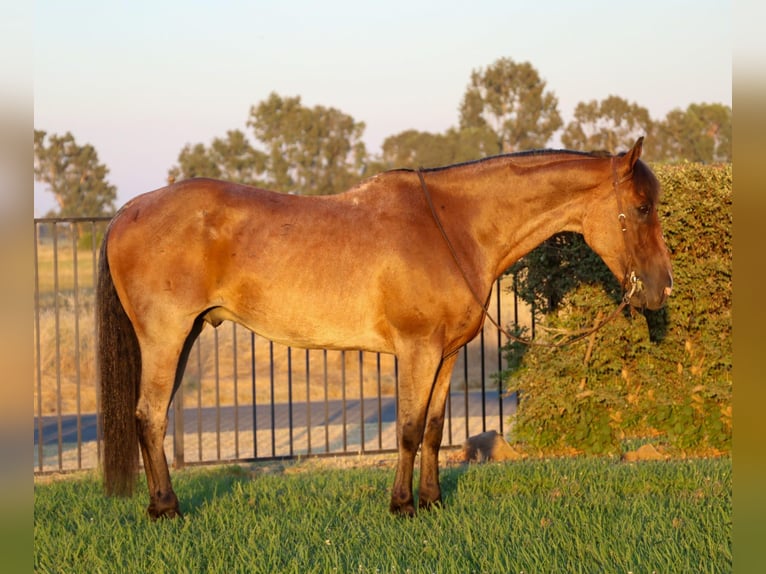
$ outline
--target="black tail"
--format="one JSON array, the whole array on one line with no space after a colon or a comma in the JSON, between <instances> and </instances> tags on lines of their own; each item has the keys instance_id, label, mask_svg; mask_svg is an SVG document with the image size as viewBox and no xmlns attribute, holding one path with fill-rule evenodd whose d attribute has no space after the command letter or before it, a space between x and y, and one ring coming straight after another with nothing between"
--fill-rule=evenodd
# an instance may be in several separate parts
<instances>
[{"instance_id":1,"label":"black tail","mask_svg":"<svg viewBox=\"0 0 766 574\"><path fill-rule=\"evenodd\" d=\"M98 275L97 298L98 351L104 455L103 463L104 487L107 495L127 496L132 494L138 467L138 437L136 411L141 370L141 360L140 349L134 329L117 295L111 274L106 251L108 230L101 246Z\"/></svg>"}]
</instances>

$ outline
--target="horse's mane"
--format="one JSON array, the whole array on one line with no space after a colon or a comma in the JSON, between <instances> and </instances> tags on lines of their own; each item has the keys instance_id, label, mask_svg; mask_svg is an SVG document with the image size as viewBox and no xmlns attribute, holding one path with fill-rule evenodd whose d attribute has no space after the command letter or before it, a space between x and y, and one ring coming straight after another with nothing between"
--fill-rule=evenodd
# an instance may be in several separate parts
<instances>
[{"instance_id":1,"label":"horse's mane","mask_svg":"<svg viewBox=\"0 0 766 574\"><path fill-rule=\"evenodd\" d=\"M581 151L562 149L536 149L500 154L446 165L420 168L422 173L434 173L456 168L463 168L490 162L508 160L530 165L543 164L550 162L580 159L605 159L624 156L627 152L621 152L613 154L606 150ZM659 198L660 186L650 169L643 162L637 161L635 171L634 180L641 193L650 201L654 202ZM406 168L391 169L390 172L412 172L416 169Z\"/></svg>"},{"instance_id":2,"label":"horse's mane","mask_svg":"<svg viewBox=\"0 0 766 574\"><path fill-rule=\"evenodd\" d=\"M595 159L612 157L612 154L607 151L603 150L592 151L588 152L562 149L536 149L516 152L498 154L451 164L438 166L426 167L420 169L423 173L430 172L437 172L455 168L467 167L487 162L507 160L526 160L533 164L537 161L543 162L555 159L555 156L567 156L573 159L577 158L584 159L591 158ZM390 170L394 172L401 171L413 171L412 169L406 168L400 168Z\"/></svg>"}]
</instances>

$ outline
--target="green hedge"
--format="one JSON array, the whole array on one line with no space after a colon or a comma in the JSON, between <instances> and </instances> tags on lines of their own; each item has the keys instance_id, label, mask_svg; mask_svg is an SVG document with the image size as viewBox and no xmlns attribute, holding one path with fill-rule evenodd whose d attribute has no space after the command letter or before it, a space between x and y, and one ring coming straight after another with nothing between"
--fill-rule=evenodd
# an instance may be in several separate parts
<instances>
[{"instance_id":1,"label":"green hedge","mask_svg":"<svg viewBox=\"0 0 766 574\"><path fill-rule=\"evenodd\" d=\"M505 351L511 367L504 374L507 390L519 392L520 406L513 420L510 440L542 454L581 452L592 454L619 454L630 439L650 439L677 455L730 451L731 442L732 351L731 347L732 245L732 166L679 165L652 165L663 190L659 212L673 264L674 291L665 308L659 312L624 313L590 338L563 348L509 344ZM518 274L519 296L535 305L539 322L549 328L575 329L594 324L597 318L612 312L620 298L620 287L601 261L576 234L560 234L534 250L512 269ZM545 340L547 332L539 328L536 338Z\"/></svg>"}]
</instances>

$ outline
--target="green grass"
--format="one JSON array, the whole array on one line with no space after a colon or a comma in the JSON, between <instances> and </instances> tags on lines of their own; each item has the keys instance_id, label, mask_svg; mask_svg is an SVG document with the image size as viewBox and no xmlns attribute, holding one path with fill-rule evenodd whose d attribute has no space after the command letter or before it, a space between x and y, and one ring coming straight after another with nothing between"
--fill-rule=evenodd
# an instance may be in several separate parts
<instances>
[{"instance_id":1,"label":"green grass","mask_svg":"<svg viewBox=\"0 0 766 574\"><path fill-rule=\"evenodd\" d=\"M441 470L446 505L409 520L388 515L387 504L393 473L390 468L331 469L297 473L254 472L238 467L195 469L175 473L174 480L186 519L153 523L145 516L146 494L144 483L132 499L105 499L95 476L35 485L34 518L34 570L41 572L303 572L517 572L730 572L732 568L731 539L731 460L717 459L626 464L612 460L583 458L453 467Z\"/></svg>"}]
</instances>

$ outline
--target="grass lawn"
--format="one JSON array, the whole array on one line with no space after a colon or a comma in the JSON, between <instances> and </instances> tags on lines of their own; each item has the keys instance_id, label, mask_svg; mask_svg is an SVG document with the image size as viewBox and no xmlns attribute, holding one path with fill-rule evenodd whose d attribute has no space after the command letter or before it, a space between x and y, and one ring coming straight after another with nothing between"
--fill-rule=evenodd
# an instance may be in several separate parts
<instances>
[{"instance_id":1,"label":"grass lawn","mask_svg":"<svg viewBox=\"0 0 766 574\"><path fill-rule=\"evenodd\" d=\"M105 499L95 474L62 480L36 480L34 503L34 565L37 572L301 572L496 572L500 573L539 572L730 572L732 567L731 530L732 487L730 458L625 464L611 459L574 458L449 467L442 470L445 507L421 513L413 521L392 516L386 511L393 474L390 464L344 469L313 465L309 461L266 465L195 468L173 473L185 520L151 522L144 511L148 500L143 480L132 499Z\"/></svg>"}]
</instances>

